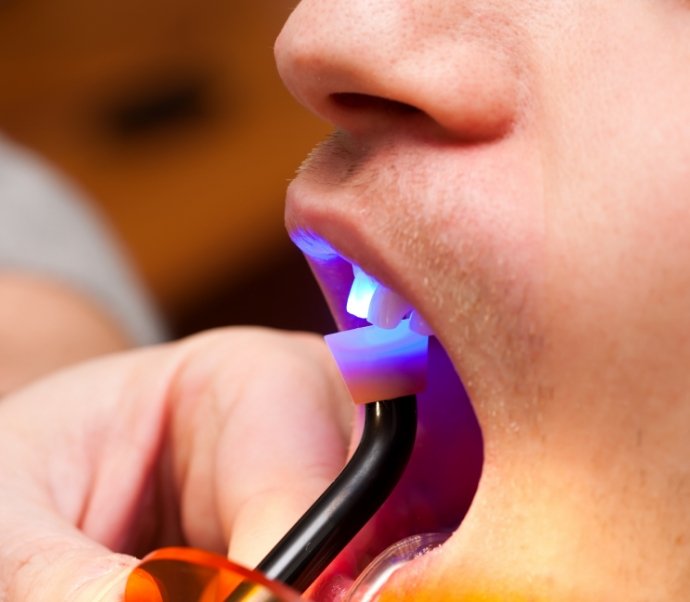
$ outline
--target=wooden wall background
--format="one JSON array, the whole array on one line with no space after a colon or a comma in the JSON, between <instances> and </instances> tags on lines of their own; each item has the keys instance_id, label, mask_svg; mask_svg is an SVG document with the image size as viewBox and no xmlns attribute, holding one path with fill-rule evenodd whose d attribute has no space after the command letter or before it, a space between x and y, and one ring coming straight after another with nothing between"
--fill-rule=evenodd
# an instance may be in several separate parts
<instances>
[{"instance_id":1,"label":"wooden wall background","mask_svg":"<svg viewBox=\"0 0 690 602\"><path fill-rule=\"evenodd\" d=\"M294 2L279 0L0 0L0 130L48 158L82 187L109 218L178 334L224 323L257 322L278 326L328 329L328 320L318 295L299 255L290 247L281 222L285 184L308 151L328 130L299 107L283 89L273 66L272 43Z\"/></svg>"}]
</instances>

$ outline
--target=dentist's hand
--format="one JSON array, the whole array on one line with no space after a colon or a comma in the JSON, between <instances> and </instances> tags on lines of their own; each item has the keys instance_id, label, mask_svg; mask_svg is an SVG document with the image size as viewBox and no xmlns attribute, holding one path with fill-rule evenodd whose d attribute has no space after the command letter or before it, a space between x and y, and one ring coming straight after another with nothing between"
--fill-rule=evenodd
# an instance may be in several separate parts
<instances>
[{"instance_id":1,"label":"dentist's hand","mask_svg":"<svg viewBox=\"0 0 690 602\"><path fill-rule=\"evenodd\" d=\"M236 561L253 566L336 475L345 461L350 436L351 406L326 349L319 338L304 334L280 334L258 329L238 329L205 334L175 344L111 357L65 371L6 397L0 405L0 599L7 602L121 602L127 576L137 559L133 556L158 546L182 543L228 553Z\"/></svg>"}]
</instances>

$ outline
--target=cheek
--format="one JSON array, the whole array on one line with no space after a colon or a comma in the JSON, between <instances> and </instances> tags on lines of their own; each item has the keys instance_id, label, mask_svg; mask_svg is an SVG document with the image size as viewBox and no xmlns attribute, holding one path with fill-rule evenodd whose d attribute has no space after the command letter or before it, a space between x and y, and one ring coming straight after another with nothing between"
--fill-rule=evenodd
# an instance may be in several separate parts
<instances>
[{"instance_id":1,"label":"cheek","mask_svg":"<svg viewBox=\"0 0 690 602\"><path fill-rule=\"evenodd\" d=\"M550 126L542 141L548 203L547 245L556 250L549 260L550 302L555 335L572 350L582 347L608 365L619 360L631 368L632 381L639 381L642 366L655 372L662 359L674 367L679 357L690 360L683 333L689 332L690 272L689 204L690 172L690 73L686 67L690 54L690 12L674 3L639 3L630 5L625 19L621 19L616 6L604 7L596 18L574 23L549 57L542 86L555 94L545 98L544 122Z\"/></svg>"},{"instance_id":2,"label":"cheek","mask_svg":"<svg viewBox=\"0 0 690 602\"><path fill-rule=\"evenodd\" d=\"M627 381L637 387L656 386L661 382L674 384L679 394L690 385L686 368L690 359L690 268L690 211L687 198L690 187L690 169L681 169L678 155L659 161L664 150L647 145L643 151L636 150L628 141L613 157L607 154L608 148L593 151L592 176L585 181L568 182L554 195L548 221L546 246L552 249L547 266L548 305L551 309L549 332L553 338L553 370L560 374L564 369L572 375L568 386L581 386L583 374L595 384L605 365L609 378L608 386L618 386Z\"/></svg>"}]
</instances>

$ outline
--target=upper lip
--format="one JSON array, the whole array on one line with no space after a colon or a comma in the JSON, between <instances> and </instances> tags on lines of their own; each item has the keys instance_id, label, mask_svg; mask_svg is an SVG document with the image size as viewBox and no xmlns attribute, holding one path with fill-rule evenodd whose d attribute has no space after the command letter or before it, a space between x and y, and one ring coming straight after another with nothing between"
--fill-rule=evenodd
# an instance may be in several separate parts
<instances>
[{"instance_id":1,"label":"upper lip","mask_svg":"<svg viewBox=\"0 0 690 602\"><path fill-rule=\"evenodd\" d=\"M362 325L362 321L349 315L344 309L352 280L351 264L357 265L383 285L399 294L413 304L415 309L423 311L416 303L414 288L401 269L401 257L393 258L381 237L376 234L379 224L362 213L360 195L369 195L366 201L372 209L377 202L375 192L353 185L346 179L334 182L331 177L333 171L353 172L364 163L365 149L358 157L348 152L331 152L324 162L321 158L311 161L319 166L308 166L289 186L286 199L286 225L292 238L304 252L321 287L339 328L350 328ZM315 253L309 241L319 239L320 251ZM322 149L317 149L314 155L325 154ZM355 198L360 207L352 206ZM331 175L324 175L325 170Z\"/></svg>"},{"instance_id":2,"label":"upper lip","mask_svg":"<svg viewBox=\"0 0 690 602\"><path fill-rule=\"evenodd\" d=\"M416 309L449 353L458 372L466 376L474 396L482 394L478 387L493 388L498 385L482 380L484 374L499 374L506 385L541 348L533 332L540 319L532 290L541 286L546 243L545 212L538 150L521 130L493 142L471 145L442 140L427 129L402 128L360 137L340 132L318 148L288 189L286 201L286 225L294 240L303 234L327 240L333 252L328 258L308 258L340 328L350 328L361 324L346 314L345 305L352 277L349 263L357 265L387 288L402 296ZM496 353L509 344L512 353Z\"/></svg>"},{"instance_id":3,"label":"upper lip","mask_svg":"<svg viewBox=\"0 0 690 602\"><path fill-rule=\"evenodd\" d=\"M333 255L329 257L310 256L307 251L305 255L326 299L332 314L339 328L345 330L359 327L368 324L367 320L353 315L346 310L347 301L353 279L352 265L359 265L356 261L349 259L350 255L346 246L342 250L331 247ZM372 276L379 282L390 282L390 280L383 280L385 274L390 273L390 268L381 262L369 261L367 273ZM385 285L407 299L403 289L394 288L395 286ZM359 249L362 256L366 257L365 249ZM298 234L295 238L302 235Z\"/></svg>"}]
</instances>

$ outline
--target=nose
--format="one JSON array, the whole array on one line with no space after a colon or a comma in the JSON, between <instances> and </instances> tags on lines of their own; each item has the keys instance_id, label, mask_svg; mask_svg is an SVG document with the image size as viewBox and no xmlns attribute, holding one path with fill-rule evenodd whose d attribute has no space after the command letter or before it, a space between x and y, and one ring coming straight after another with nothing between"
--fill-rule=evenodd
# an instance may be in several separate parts
<instances>
[{"instance_id":1,"label":"nose","mask_svg":"<svg viewBox=\"0 0 690 602\"><path fill-rule=\"evenodd\" d=\"M466 141L486 140L501 136L513 127L518 115L521 71L515 50L518 44L515 28L507 24L505 15L489 14L485 2L462 0L303 0L290 17L276 43L276 59L280 74L291 93L312 111L341 129L357 134L412 121L411 116L424 119L441 128L444 134Z\"/></svg>"}]
</instances>

